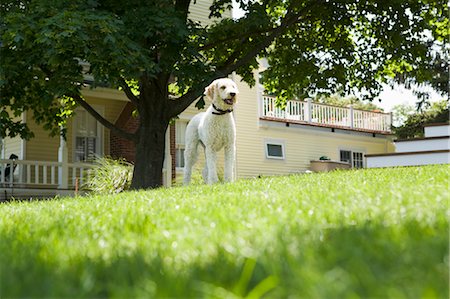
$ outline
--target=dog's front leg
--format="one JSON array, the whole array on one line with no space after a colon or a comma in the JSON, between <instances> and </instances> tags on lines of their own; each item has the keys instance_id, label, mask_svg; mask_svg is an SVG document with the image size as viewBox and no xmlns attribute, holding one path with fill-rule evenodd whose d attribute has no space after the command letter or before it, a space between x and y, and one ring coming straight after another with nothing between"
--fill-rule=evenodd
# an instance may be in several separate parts
<instances>
[{"instance_id":1,"label":"dog's front leg","mask_svg":"<svg viewBox=\"0 0 450 299\"><path fill-rule=\"evenodd\" d=\"M207 147L206 146L205 151L207 170L207 184L213 184L217 182L218 180L216 164L217 160L217 153L211 149Z\"/></svg>"},{"instance_id":2,"label":"dog's front leg","mask_svg":"<svg viewBox=\"0 0 450 299\"><path fill-rule=\"evenodd\" d=\"M234 170L235 150L235 146L233 143L232 145L225 147L225 155L224 164L225 162L224 169L224 180L227 182L232 182L234 179Z\"/></svg>"}]
</instances>

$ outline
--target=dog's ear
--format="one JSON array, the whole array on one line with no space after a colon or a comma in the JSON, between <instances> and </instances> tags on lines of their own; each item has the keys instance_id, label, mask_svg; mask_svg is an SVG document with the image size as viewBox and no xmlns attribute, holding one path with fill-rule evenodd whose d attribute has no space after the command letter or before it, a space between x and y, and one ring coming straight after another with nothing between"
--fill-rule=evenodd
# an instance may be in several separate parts
<instances>
[{"instance_id":1,"label":"dog's ear","mask_svg":"<svg viewBox=\"0 0 450 299\"><path fill-rule=\"evenodd\" d=\"M209 86L205 88L204 95L205 95L211 99L213 99L215 90L215 86L216 86L215 82L212 82Z\"/></svg>"}]
</instances>

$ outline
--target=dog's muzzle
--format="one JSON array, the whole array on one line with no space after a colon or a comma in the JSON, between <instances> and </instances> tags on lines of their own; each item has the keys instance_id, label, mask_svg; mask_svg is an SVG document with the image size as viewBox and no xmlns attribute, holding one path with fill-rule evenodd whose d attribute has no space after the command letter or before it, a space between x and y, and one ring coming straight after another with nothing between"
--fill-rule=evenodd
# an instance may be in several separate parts
<instances>
[{"instance_id":1,"label":"dog's muzzle","mask_svg":"<svg viewBox=\"0 0 450 299\"><path fill-rule=\"evenodd\" d=\"M234 99L236 95L237 94L233 92L229 94L230 96L230 98L223 99L224 102L229 105L233 105L234 103Z\"/></svg>"},{"instance_id":2,"label":"dog's muzzle","mask_svg":"<svg viewBox=\"0 0 450 299\"><path fill-rule=\"evenodd\" d=\"M233 105L234 103L233 98L229 98L231 99L223 99L224 102L229 105Z\"/></svg>"}]
</instances>

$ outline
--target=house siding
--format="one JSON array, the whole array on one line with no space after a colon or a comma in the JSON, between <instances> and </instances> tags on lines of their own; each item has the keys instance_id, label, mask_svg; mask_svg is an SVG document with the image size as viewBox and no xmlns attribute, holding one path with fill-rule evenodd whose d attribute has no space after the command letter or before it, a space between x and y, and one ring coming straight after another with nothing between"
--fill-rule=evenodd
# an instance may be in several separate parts
<instances>
[{"instance_id":1,"label":"house siding","mask_svg":"<svg viewBox=\"0 0 450 299\"><path fill-rule=\"evenodd\" d=\"M240 178L264 175L276 175L300 172L309 169L311 160L316 160L323 156L327 156L333 160L340 161L339 150L344 149L358 151L368 154L380 152L390 152L394 150L392 143L384 136L373 137L371 134L339 130L333 131L329 128L320 128L307 126L293 125L288 126L284 123L265 121L259 120L259 95L256 88L250 88L246 83L238 83L240 93L235 113L237 132L237 151L236 155L237 175ZM281 141L284 145L285 159L267 159L265 151L265 141ZM236 76L236 82L240 82L240 78Z\"/></svg>"},{"instance_id":2,"label":"house siding","mask_svg":"<svg viewBox=\"0 0 450 299\"><path fill-rule=\"evenodd\" d=\"M13 154L14 154L20 157L21 157L22 154L21 143L22 142L20 138L14 138L6 137L3 139L4 155L5 159L8 159L12 153Z\"/></svg>"},{"instance_id":3,"label":"house siding","mask_svg":"<svg viewBox=\"0 0 450 299\"><path fill-rule=\"evenodd\" d=\"M269 127L255 128L255 133L245 137L245 143L243 140L238 146L238 163L239 177L252 177L260 175L268 175L285 174L301 172L309 169L311 160L317 160L322 156L327 156L332 160L339 161L340 157L340 150L349 150L362 152L366 154L377 152L386 152L387 144L385 139L366 136L356 136L349 134L328 131L328 132L308 128L290 127ZM267 159L265 153L265 146L264 141L268 139L279 140L284 142L285 148L285 159L281 160Z\"/></svg>"},{"instance_id":4,"label":"house siding","mask_svg":"<svg viewBox=\"0 0 450 299\"><path fill-rule=\"evenodd\" d=\"M0 159L8 159L11 154L18 155L20 160L23 156L22 149L22 141L23 140L18 137L13 138L9 137L4 137L6 138L0 139L1 143L0 154ZM12 120L16 122L22 120L25 116L26 118L26 113L24 113L20 116L12 116ZM11 112L11 110L7 108L6 110L9 114L10 115L14 115L15 114Z\"/></svg>"},{"instance_id":5,"label":"house siding","mask_svg":"<svg viewBox=\"0 0 450 299\"><path fill-rule=\"evenodd\" d=\"M33 118L33 114L31 111L27 113L27 123L30 129L34 133L34 137L27 141L25 141L26 149L24 159L34 161L58 161L58 151L60 140L60 136L55 136L51 137L48 130L47 132L41 125L39 125L35 122Z\"/></svg>"},{"instance_id":6,"label":"house siding","mask_svg":"<svg viewBox=\"0 0 450 299\"><path fill-rule=\"evenodd\" d=\"M1 148L0 150L0 154L4 155L4 158L7 159L9 158L11 154L15 154L21 158L23 157L22 148L22 140L18 137L13 138L7 137L6 137L2 139L2 145L4 153ZM26 118L26 113L21 116L16 116L12 117L12 120L16 122L16 121L20 121L25 115ZM10 115L14 115L13 114L8 108L7 111ZM0 159L3 158L3 156L0 156Z\"/></svg>"},{"instance_id":7,"label":"house siding","mask_svg":"<svg viewBox=\"0 0 450 299\"><path fill-rule=\"evenodd\" d=\"M209 19L210 9L210 8L213 2L212 0L200 0L196 1L193 1L190 6L189 9L189 17L194 20L196 21L200 21L203 26L210 25L219 20L220 19L214 18ZM233 11L229 10L224 13L224 16L228 18L232 16L232 12Z\"/></svg>"}]
</instances>

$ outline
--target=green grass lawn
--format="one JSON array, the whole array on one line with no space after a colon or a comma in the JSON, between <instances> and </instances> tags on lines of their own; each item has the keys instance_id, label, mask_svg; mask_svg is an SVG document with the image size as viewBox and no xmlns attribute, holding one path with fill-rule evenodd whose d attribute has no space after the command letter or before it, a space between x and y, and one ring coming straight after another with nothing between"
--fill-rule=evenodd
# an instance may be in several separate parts
<instances>
[{"instance_id":1,"label":"green grass lawn","mask_svg":"<svg viewBox=\"0 0 450 299\"><path fill-rule=\"evenodd\" d=\"M129 192L116 195L69 198L37 202L9 203L0 205L0 234L1 298L21 297L58 298L152 298L175 297L216 298L287 298L448 298L449 266L448 232L449 166L437 166L363 170L243 180L233 184L203 185L139 192Z\"/></svg>"}]
</instances>

